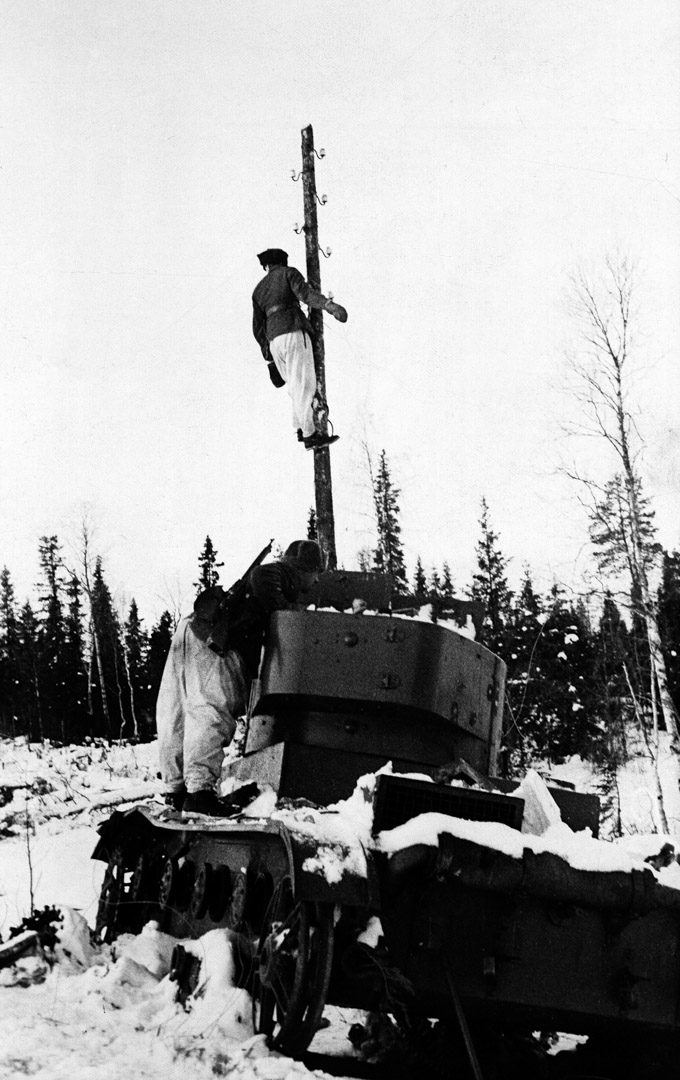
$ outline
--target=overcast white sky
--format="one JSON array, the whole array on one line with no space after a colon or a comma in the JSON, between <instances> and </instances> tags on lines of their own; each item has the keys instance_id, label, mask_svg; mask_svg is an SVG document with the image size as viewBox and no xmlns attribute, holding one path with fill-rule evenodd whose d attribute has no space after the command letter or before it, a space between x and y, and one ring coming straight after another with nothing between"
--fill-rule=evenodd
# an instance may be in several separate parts
<instances>
[{"instance_id":1,"label":"overcast white sky","mask_svg":"<svg viewBox=\"0 0 680 1080\"><path fill-rule=\"evenodd\" d=\"M350 310L348 324L326 323L327 381L332 420L341 439L332 452L338 555L351 568L359 548L372 541L371 503L362 445L387 452L401 495L403 537L410 571L419 553L427 568L448 559L460 591L470 579L482 495L516 578L529 562L541 584L576 581L585 560L585 526L572 488L555 471L561 451L560 422L575 406L556 391L569 324L563 307L566 278L577 263L621 246L637 257L644 272L645 375L640 387L648 485L665 545L679 545L680 133L680 7L675 0L374 0L315 3L308 0L51 0L3 0L0 50L1 349L3 376L0 434L0 565L8 565L20 600L38 579L38 536L57 533L67 547L88 503L110 586L136 600L149 623L181 589L189 601L199 552L208 532L226 564L222 579L228 584L272 535L283 544L304 533L313 495L313 458L293 441L287 392L272 389L251 332L251 292L261 273L255 254L266 246L283 246L304 273L304 245L292 226L303 217L301 184L290 179L300 162L300 129L310 123L326 157L317 164L317 186L329 202L319 213L321 243L334 253L322 266L322 285Z\"/></svg>"}]
</instances>

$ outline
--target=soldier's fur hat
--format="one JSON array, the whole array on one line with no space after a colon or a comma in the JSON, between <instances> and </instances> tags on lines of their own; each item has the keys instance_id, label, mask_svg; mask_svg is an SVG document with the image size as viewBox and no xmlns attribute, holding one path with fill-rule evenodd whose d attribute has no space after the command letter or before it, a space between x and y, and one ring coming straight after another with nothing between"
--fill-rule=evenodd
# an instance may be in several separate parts
<instances>
[{"instance_id":1,"label":"soldier's fur hat","mask_svg":"<svg viewBox=\"0 0 680 1080\"><path fill-rule=\"evenodd\" d=\"M291 543L285 552L283 558L287 561L294 563L301 572L320 572L323 568L323 562L320 547L315 541L307 540L298 540Z\"/></svg>"},{"instance_id":2,"label":"soldier's fur hat","mask_svg":"<svg viewBox=\"0 0 680 1080\"><path fill-rule=\"evenodd\" d=\"M257 257L263 268L270 265L281 265L286 266L288 262L288 253L280 249L274 248L270 248L258 254Z\"/></svg>"}]
</instances>

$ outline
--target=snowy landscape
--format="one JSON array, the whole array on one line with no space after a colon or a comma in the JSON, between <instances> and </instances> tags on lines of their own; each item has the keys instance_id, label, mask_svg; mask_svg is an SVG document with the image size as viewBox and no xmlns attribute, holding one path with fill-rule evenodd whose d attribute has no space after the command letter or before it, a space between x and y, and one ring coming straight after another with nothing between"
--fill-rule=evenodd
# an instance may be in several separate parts
<instances>
[{"instance_id":1,"label":"snowy landscape","mask_svg":"<svg viewBox=\"0 0 680 1080\"><path fill-rule=\"evenodd\" d=\"M323 568L367 580L334 608L364 632L373 614L387 645L410 631L397 618L425 621L410 673L405 660L375 674L379 648L366 648L371 691L354 700L355 669L342 682L330 644L313 655L332 686L307 695L338 724L321 765L304 766L346 794L334 753L359 754L355 720L390 717L390 756L432 770L409 777L476 791L443 792L448 813L416 813L379 832L379 774L393 769L380 733L351 777L367 771L344 801L322 806L263 787L241 811L293 845L312 890L292 898L305 911L307 937L287 941L290 963L319 943L323 907L326 987L336 980L343 932L351 943L385 948L377 979L400 972L395 945L423 946L423 1001L432 986L430 957L454 1012L469 922L449 919L451 901L484 907L450 850L476 845L473 858L512 871L544 854L571 885L577 873L597 871L611 905L592 906L555 962L563 900L571 917L589 906L523 883L475 928L495 939L488 952L474 951L488 1061L503 1064L505 1005L593 1024L586 1035L551 1031L540 1046L540 1080L673 1080L666 1034L680 1030L680 6L676 0L84 0L8 3L0 36L3 416L0 424L0 1080L276 1080L369 1071L379 1041L349 1036L366 1014L328 1005L311 1045L318 1069L270 1049L252 1011L286 935L276 909L292 862L255 866L265 882L260 923L245 914L250 854L230 867L165 848L105 862L91 857L112 812L166 809L157 753L158 689L179 620L214 586L237 587L263 543L274 561L299 537L318 540ZM273 390L252 329L263 262L257 252L279 251L344 319L312 304L316 423L339 439L330 452L299 439L287 390ZM521 828L451 815L486 792L505 812L513 783L524 805ZM356 881L394 885L389 904L342 906L334 887ZM413 755L406 743L426 745L426 691L446 689L431 717L455 728L455 758L446 739ZM573 791L600 798L599 835L564 822ZM213 929L191 941L163 931L221 922L241 928L249 950L248 979L239 974L235 930ZM430 863L437 908L423 903L427 943L403 929L421 917L420 866ZM448 629L465 639L468 662L433 673ZM265 712L263 731L317 723L282 691L292 715ZM486 1006L503 977L523 982L536 997ZM625 1074L629 1031L640 1035L645 1076ZM609 874L631 874L632 900L612 901ZM229 890L219 919L210 908L213 869ZM118 935L121 888L140 922ZM389 694L413 675L413 694L394 711ZM195 983L180 985L176 956L190 956ZM226 761L244 751L248 725L240 722ZM186 905L173 904L183 870Z\"/></svg>"},{"instance_id":2,"label":"snowy landscape","mask_svg":"<svg viewBox=\"0 0 680 1080\"><path fill-rule=\"evenodd\" d=\"M249 997L230 985L230 961L224 941L206 943L205 956L215 965L204 970L204 991L187 1010L175 1002L177 986L167 979L174 940L155 931L107 945L93 945L91 936L105 864L90 860L97 839L96 824L109 814L108 805L152 797L159 789L155 744L115 747L33 748L2 742L0 788L15 795L0 811L0 932L5 941L13 927L34 908L57 905L62 915L53 957L31 956L0 972L0 1076L39 1076L52 1079L101 1077L107 1080L136 1075L147 1080L224 1075L280 1080L309 1073L301 1064L268 1052L263 1037L253 1037Z\"/></svg>"},{"instance_id":3,"label":"snowy landscape","mask_svg":"<svg viewBox=\"0 0 680 1080\"><path fill-rule=\"evenodd\" d=\"M268 1050L263 1036L253 1036L250 997L232 984L233 966L227 931L213 931L191 947L202 960L199 987L183 1006L177 1000L177 985L168 976L174 940L150 923L139 936L124 935L110 946L96 943L92 934L105 864L91 860L97 825L116 807L158 798L156 744L62 747L4 740L0 746L0 791L6 801L0 810L0 934L4 943L25 917L48 906L58 907L57 942L0 969L0 1075L74 1080L136 1076L145 1080L222 1076L275 1080L312 1075L302 1064ZM666 840L680 845L680 802L676 760L669 752L663 779L675 833L668 838L650 832L651 814L646 764L640 757L630 762L621 780L628 815L626 837L615 842L593 840L589 833L575 834L564 825L536 770L529 771L519 792L525 799L525 831L521 834L499 824L467 822L429 813L375 838L382 850L391 851L417 843L436 843L439 833L446 830L516 856L525 848L556 851L574 867L604 870L644 869ZM303 827L316 836L325 854L317 869L332 881L368 839L370 827L363 790L325 816L305 813ZM322 1036L323 1048L344 1057L353 1051L346 1032L354 1016L331 1010L331 1026ZM582 790L595 785L597 777L577 758L553 770L562 781L576 781ZM680 866L674 861L655 872L662 883L680 889ZM273 809L273 798L266 793L255 806L254 813ZM295 829L296 812L272 810ZM343 853L339 860L327 857L335 848ZM358 785L371 788L371 775Z\"/></svg>"}]
</instances>

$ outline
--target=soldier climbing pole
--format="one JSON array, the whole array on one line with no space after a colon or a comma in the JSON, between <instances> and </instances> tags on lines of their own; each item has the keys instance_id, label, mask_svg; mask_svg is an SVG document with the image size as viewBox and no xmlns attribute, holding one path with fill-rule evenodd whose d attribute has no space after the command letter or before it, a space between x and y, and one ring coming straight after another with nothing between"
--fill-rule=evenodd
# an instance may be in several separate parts
<instances>
[{"instance_id":1,"label":"soldier climbing pole","mask_svg":"<svg viewBox=\"0 0 680 1080\"><path fill-rule=\"evenodd\" d=\"M306 250L306 277L311 289L321 292L317 213L317 198L315 176L313 130L311 125L302 130L302 172L304 207L304 227ZM337 567L330 455L329 446L313 450L317 537L324 556L326 569L333 570ZM328 434L328 411L326 401L325 368L325 356L322 312L311 308L309 316L313 331L312 341L317 385L317 425L322 434Z\"/></svg>"}]
</instances>

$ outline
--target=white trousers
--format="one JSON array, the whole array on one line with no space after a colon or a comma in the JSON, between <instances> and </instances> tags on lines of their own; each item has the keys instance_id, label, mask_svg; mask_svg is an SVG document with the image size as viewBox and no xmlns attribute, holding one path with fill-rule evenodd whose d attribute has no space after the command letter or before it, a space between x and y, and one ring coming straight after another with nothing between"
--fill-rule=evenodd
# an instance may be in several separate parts
<instances>
[{"instance_id":1,"label":"white trousers","mask_svg":"<svg viewBox=\"0 0 680 1080\"><path fill-rule=\"evenodd\" d=\"M220 780L224 749L232 740L236 726L236 717L242 715L246 708L246 680L243 661L239 653L231 651L223 658L214 653L193 631L190 616L181 620L174 635L163 673L156 709L161 775L168 792L177 792L185 784L188 792L215 788Z\"/></svg>"},{"instance_id":2,"label":"white trousers","mask_svg":"<svg viewBox=\"0 0 680 1080\"><path fill-rule=\"evenodd\" d=\"M303 437L307 437L314 433L315 427L312 404L317 388L312 346L309 335L299 329L290 333L279 335L270 342L270 352L278 370L287 385L292 404L293 428L302 430Z\"/></svg>"}]
</instances>

